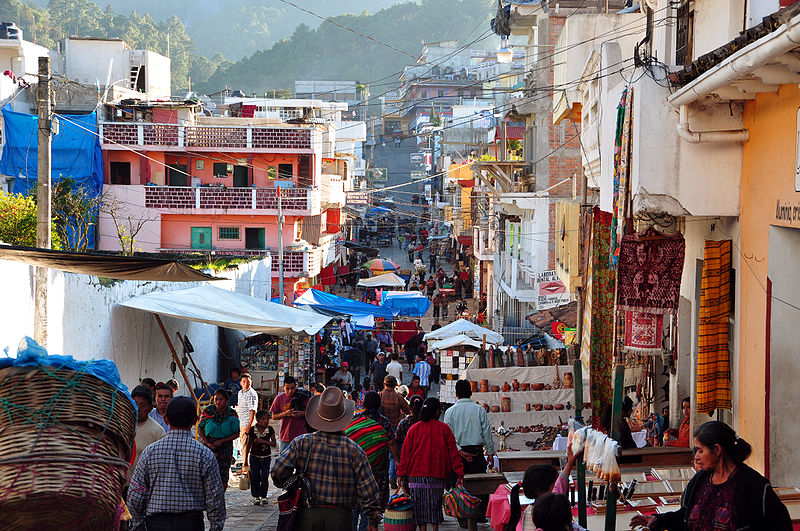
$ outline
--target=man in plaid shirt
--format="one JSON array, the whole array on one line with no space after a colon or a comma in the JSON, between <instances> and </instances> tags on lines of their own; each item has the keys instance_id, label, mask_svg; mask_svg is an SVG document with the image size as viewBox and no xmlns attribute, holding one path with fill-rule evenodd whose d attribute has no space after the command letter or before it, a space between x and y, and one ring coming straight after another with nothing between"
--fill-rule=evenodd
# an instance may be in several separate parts
<instances>
[{"instance_id":1,"label":"man in plaid shirt","mask_svg":"<svg viewBox=\"0 0 800 531\"><path fill-rule=\"evenodd\" d=\"M169 401L165 416L171 427L167 436L145 448L138 462L130 483L127 504L133 517L131 530L156 530L179 529L190 531L204 531L203 510L207 513L211 531L222 531L226 515L224 493L216 459L211 451L193 438L190 429L197 419L195 402L187 397L176 397Z\"/></svg>"},{"instance_id":2,"label":"man in plaid shirt","mask_svg":"<svg viewBox=\"0 0 800 531\"><path fill-rule=\"evenodd\" d=\"M353 401L345 400L340 389L329 386L322 394L313 396L306 409L306 422L318 432L297 437L281 452L270 472L275 485L281 487L294 471L302 472L310 443L312 448L307 474L312 490L310 494L311 507L300 512L297 527L298 531L332 531L352 528L352 511L358 507L366 516L369 523L367 531L376 531L382 517L379 490L367 457L363 449L345 435L344 430L353 419L355 405Z\"/></svg>"}]
</instances>

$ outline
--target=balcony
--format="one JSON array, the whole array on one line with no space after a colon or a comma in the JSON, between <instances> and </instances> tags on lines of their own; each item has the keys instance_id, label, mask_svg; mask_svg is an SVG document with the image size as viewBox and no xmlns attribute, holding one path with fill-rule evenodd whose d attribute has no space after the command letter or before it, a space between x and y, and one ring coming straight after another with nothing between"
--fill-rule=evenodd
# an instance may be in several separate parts
<instances>
[{"instance_id":1,"label":"balcony","mask_svg":"<svg viewBox=\"0 0 800 531\"><path fill-rule=\"evenodd\" d=\"M161 151L217 151L250 152L254 150L278 153L313 153L321 149L321 137L313 127L287 126L282 127L205 125L199 126L157 123L101 122L98 128L104 150L127 149L131 146L157 148Z\"/></svg>"},{"instance_id":2,"label":"balcony","mask_svg":"<svg viewBox=\"0 0 800 531\"><path fill-rule=\"evenodd\" d=\"M317 247L304 250L285 250L283 254L284 278L314 277L319 274L322 268L322 250ZM278 251L274 249L223 249L217 248L209 250L204 250L185 248L159 248L157 252L174 254L197 253L203 253L212 254L217 257L222 256L273 256L271 277L277 277L279 271L277 261Z\"/></svg>"},{"instance_id":3,"label":"balcony","mask_svg":"<svg viewBox=\"0 0 800 531\"><path fill-rule=\"evenodd\" d=\"M173 213L191 213L199 210L206 214L230 213L228 210L265 211L261 214L277 214L278 201L276 188L235 188L160 186L144 186L144 207L165 210L179 210ZM320 213L321 197L319 189L283 188L281 192L281 205L284 215L315 215ZM129 188L137 185L111 185L115 188L122 186Z\"/></svg>"}]
</instances>

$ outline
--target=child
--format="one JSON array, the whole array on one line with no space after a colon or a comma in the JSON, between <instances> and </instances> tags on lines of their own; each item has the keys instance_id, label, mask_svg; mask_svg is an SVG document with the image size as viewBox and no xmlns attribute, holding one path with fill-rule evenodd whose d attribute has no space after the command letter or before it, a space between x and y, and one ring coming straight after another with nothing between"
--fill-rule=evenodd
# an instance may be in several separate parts
<instances>
[{"instance_id":1,"label":"child","mask_svg":"<svg viewBox=\"0 0 800 531\"><path fill-rule=\"evenodd\" d=\"M547 493L537 498L530 511L532 515L531 529L536 529L540 531L586 531L572 521L572 513L569 501L566 496L561 494ZM526 519L525 524L527 529L528 520Z\"/></svg>"},{"instance_id":2,"label":"child","mask_svg":"<svg viewBox=\"0 0 800 531\"><path fill-rule=\"evenodd\" d=\"M275 433L273 428L269 425L269 411L261 409L256 414L256 422L248 431L246 444L243 453L243 464L246 470L248 466L248 457L250 464L251 493L254 505L267 505L268 481L271 458L271 448L276 447Z\"/></svg>"},{"instance_id":3,"label":"child","mask_svg":"<svg viewBox=\"0 0 800 531\"><path fill-rule=\"evenodd\" d=\"M558 473L554 467L547 465L538 465L529 467L525 472L522 483L514 486L510 494L511 511L509 521L505 529L517 529L517 531L524 531L533 530L540 526L533 525L532 515L533 511L527 510L520 522L521 510L519 499L519 491L521 486L526 497L537 500L545 494L551 493L566 495L569 488L569 476L578 456L573 453L569 444L567 450L567 462L562 472ZM566 500L568 508L570 503Z\"/></svg>"}]
</instances>

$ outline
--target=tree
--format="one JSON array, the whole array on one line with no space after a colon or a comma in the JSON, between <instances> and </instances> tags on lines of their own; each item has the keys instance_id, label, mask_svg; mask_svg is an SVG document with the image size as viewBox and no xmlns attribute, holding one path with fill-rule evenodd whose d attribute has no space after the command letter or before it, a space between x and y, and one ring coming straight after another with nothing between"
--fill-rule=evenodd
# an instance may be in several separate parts
<instances>
[{"instance_id":1,"label":"tree","mask_svg":"<svg viewBox=\"0 0 800 531\"><path fill-rule=\"evenodd\" d=\"M37 219L35 193L27 195L0 192L0 241L7 244L31 247L36 247ZM51 233L51 248L60 249L61 245L59 236L54 229Z\"/></svg>"},{"instance_id":2,"label":"tree","mask_svg":"<svg viewBox=\"0 0 800 531\"><path fill-rule=\"evenodd\" d=\"M51 206L54 227L59 236L64 248L70 250L78 252L85 252L92 242L90 241L92 226L97 227L97 217L102 198L87 187L78 185L72 178L62 177L59 181L54 183L52 187Z\"/></svg>"},{"instance_id":3,"label":"tree","mask_svg":"<svg viewBox=\"0 0 800 531\"><path fill-rule=\"evenodd\" d=\"M140 218L135 218L121 200L113 193L104 194L101 210L103 213L108 214L115 226L115 228L123 255L132 257L136 250L135 244L137 235L144 227L147 222L158 219L154 217Z\"/></svg>"}]
</instances>

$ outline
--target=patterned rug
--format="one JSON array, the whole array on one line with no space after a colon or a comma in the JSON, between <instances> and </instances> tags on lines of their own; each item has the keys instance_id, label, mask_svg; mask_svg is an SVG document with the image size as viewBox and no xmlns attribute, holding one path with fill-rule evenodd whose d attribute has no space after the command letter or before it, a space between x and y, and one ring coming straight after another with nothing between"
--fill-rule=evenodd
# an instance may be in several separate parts
<instances>
[{"instance_id":1,"label":"patterned rug","mask_svg":"<svg viewBox=\"0 0 800 531\"><path fill-rule=\"evenodd\" d=\"M625 236L622 240L618 273L619 288L617 294L617 305L619 310L656 314L673 314L677 313L685 251L685 242L682 234L665 235L650 227L642 234L633 233Z\"/></svg>"},{"instance_id":2,"label":"patterned rug","mask_svg":"<svg viewBox=\"0 0 800 531\"><path fill-rule=\"evenodd\" d=\"M617 269L620 255L621 240L627 232L630 213L630 188L629 181L631 150L633 89L627 86L624 90L617 108L614 159L613 194L613 204L610 241L611 269Z\"/></svg>"},{"instance_id":3,"label":"patterned rug","mask_svg":"<svg viewBox=\"0 0 800 531\"><path fill-rule=\"evenodd\" d=\"M624 345L626 351L637 354L662 354L663 327L664 319L664 315L625 311L625 338Z\"/></svg>"}]
</instances>

